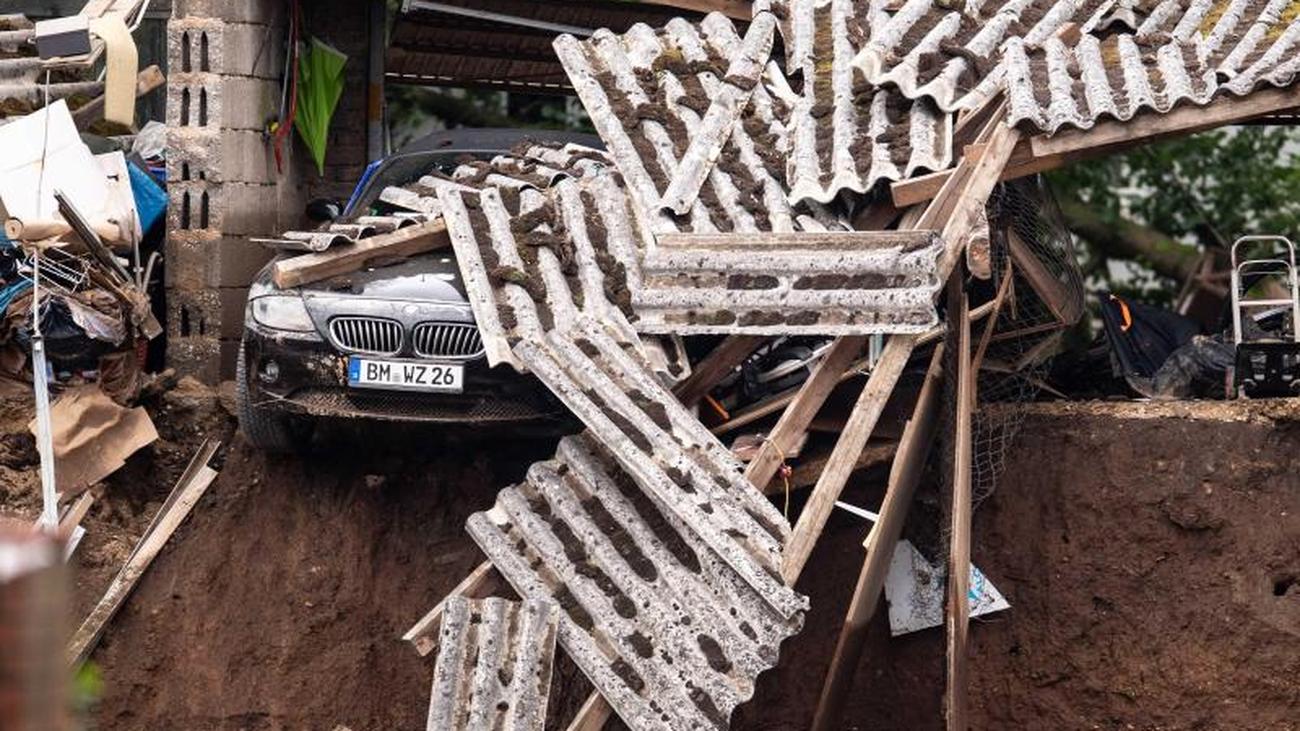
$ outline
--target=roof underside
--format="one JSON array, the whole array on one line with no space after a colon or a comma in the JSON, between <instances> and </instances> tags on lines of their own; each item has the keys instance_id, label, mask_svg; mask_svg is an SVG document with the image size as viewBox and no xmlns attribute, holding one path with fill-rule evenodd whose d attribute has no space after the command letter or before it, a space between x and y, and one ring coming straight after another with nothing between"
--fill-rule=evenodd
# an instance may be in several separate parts
<instances>
[{"instance_id":1,"label":"roof underside","mask_svg":"<svg viewBox=\"0 0 1300 731\"><path fill-rule=\"evenodd\" d=\"M409 0L395 22L389 44L386 69L389 82L436 86L477 87L540 93L571 93L572 86L551 45L560 32L585 34L604 27L622 32L639 22L659 27L676 16L700 17L669 7L630 2L539 2L528 0L439 0L432 2Z\"/></svg>"}]
</instances>

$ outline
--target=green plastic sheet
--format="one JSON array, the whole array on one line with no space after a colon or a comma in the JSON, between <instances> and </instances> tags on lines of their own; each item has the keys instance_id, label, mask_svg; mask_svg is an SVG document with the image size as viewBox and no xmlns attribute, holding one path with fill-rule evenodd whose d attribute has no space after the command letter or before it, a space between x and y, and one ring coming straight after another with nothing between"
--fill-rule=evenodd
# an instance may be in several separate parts
<instances>
[{"instance_id":1,"label":"green plastic sheet","mask_svg":"<svg viewBox=\"0 0 1300 731\"><path fill-rule=\"evenodd\" d=\"M332 117L344 87L343 69L348 59L347 55L313 36L299 55L299 77L297 85L297 106L294 125L313 157L319 173L323 175L328 132Z\"/></svg>"}]
</instances>

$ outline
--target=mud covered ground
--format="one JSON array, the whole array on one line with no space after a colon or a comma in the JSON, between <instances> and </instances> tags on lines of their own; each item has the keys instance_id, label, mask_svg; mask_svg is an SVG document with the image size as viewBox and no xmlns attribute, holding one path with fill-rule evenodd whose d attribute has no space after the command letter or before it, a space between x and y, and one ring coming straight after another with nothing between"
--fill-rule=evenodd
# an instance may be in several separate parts
<instances>
[{"instance_id":1,"label":"mud covered ground","mask_svg":"<svg viewBox=\"0 0 1300 731\"><path fill-rule=\"evenodd\" d=\"M1253 405L1082 404L1035 407L998 489L976 512L973 557L1014 607L972 626L972 722L979 729L1288 729L1300 727L1300 469L1300 411L1293 404ZM371 429L336 435L307 459L266 458L236 441L223 455L222 474L140 583L92 659L103 673L104 691L89 720L96 729L407 729L423 728L433 666L397 638L481 559L462 529L464 518L551 449L546 442L500 438L490 442L423 431ZM102 490L77 557L76 620L93 605L204 433L226 436L232 425L216 394L185 384L151 404L163 440L134 457ZM799 729L807 726L862 556L865 523L837 512L800 585L814 603L805 632L785 643L780 667L760 677L756 698L733 717L736 729ZM883 607L876 615L845 728L940 729L943 665L941 629L890 640ZM34 451L13 413L0 440L5 512L32 512ZM552 726L559 727L588 690L570 666L557 679ZM907 529L920 545L935 528L937 496L924 490ZM853 503L878 505L882 472L860 474L846 494Z\"/></svg>"}]
</instances>

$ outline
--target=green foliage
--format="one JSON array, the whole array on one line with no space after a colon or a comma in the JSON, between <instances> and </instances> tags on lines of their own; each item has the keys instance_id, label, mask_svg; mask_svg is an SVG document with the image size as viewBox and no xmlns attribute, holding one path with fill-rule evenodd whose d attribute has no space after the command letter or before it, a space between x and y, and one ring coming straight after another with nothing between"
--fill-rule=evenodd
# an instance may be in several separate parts
<instances>
[{"instance_id":1,"label":"green foliage","mask_svg":"<svg viewBox=\"0 0 1300 731\"><path fill-rule=\"evenodd\" d=\"M1281 234L1300 239L1300 128L1249 126L1220 129L1140 148L1133 151L1067 167L1050 175L1057 196L1086 202L1096 215L1111 222L1123 217L1166 234L1190 246L1223 246L1246 234ZM1146 295L1146 299L1168 300L1181 284L1142 269L1125 268L1119 277L1106 254L1084 240L1080 251L1085 274L1113 290Z\"/></svg>"},{"instance_id":2,"label":"green foliage","mask_svg":"<svg viewBox=\"0 0 1300 731\"><path fill-rule=\"evenodd\" d=\"M98 665L92 661L87 661L78 668L73 676L72 687L72 697L74 711L79 718L88 718L93 708L102 698L104 690L104 683L101 671Z\"/></svg>"}]
</instances>

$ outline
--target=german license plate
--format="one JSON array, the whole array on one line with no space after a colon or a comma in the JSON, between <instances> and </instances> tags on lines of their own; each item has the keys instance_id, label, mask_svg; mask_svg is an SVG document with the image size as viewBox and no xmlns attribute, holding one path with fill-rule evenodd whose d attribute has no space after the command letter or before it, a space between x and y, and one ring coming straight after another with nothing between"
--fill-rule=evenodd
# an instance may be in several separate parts
<instances>
[{"instance_id":1,"label":"german license plate","mask_svg":"<svg viewBox=\"0 0 1300 731\"><path fill-rule=\"evenodd\" d=\"M389 360L350 356L348 363L348 383L350 387L449 393L461 393L464 387L464 365L407 360Z\"/></svg>"}]
</instances>

